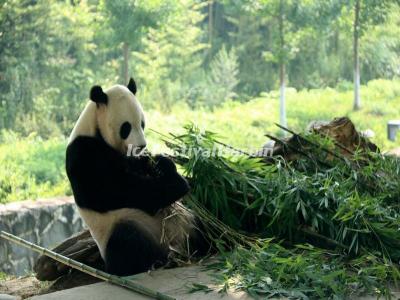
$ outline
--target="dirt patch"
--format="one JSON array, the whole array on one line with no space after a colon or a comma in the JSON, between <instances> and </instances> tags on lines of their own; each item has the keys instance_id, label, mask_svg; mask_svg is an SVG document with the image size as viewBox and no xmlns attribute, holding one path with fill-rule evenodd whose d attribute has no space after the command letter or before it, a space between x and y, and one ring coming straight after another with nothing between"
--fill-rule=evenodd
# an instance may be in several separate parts
<instances>
[{"instance_id":1,"label":"dirt patch","mask_svg":"<svg viewBox=\"0 0 400 300\"><path fill-rule=\"evenodd\" d=\"M6 294L15 296L19 297L23 299L31 297L35 295L40 295L54 292L79 286L91 284L99 282L100 280L96 278L75 270L72 270L65 275L60 277L55 281L40 281L33 276L28 276L15 278L10 278L10 277L0 281L0 294Z\"/></svg>"},{"instance_id":2,"label":"dirt patch","mask_svg":"<svg viewBox=\"0 0 400 300\"><path fill-rule=\"evenodd\" d=\"M6 294L20 297L23 299L36 295L41 293L42 290L46 289L47 284L39 281L33 276L25 276L27 277L13 278L0 281L0 294Z\"/></svg>"}]
</instances>

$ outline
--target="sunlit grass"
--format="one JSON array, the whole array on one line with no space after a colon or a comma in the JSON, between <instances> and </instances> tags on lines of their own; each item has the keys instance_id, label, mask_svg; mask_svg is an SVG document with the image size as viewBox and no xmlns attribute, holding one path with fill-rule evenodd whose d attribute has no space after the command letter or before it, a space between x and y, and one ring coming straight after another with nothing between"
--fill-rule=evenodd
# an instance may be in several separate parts
<instances>
[{"instance_id":1,"label":"sunlit grass","mask_svg":"<svg viewBox=\"0 0 400 300\"><path fill-rule=\"evenodd\" d=\"M10 136L3 138L3 144L0 145L0 163L1 167L0 178L0 203L21 200L70 194L70 189L65 174L64 160L65 154L65 141L62 139L54 139L43 141L39 138L33 135L24 139L20 139Z\"/></svg>"},{"instance_id":2,"label":"sunlit grass","mask_svg":"<svg viewBox=\"0 0 400 300\"><path fill-rule=\"evenodd\" d=\"M370 82L367 86L363 86L361 90L363 108L355 113L352 109L353 91L338 91L330 88L298 91L287 89L287 109L288 127L297 131L304 131L311 122L317 120L329 121L336 117L347 116L351 118L360 132L369 129L376 134L371 140L384 150L389 150L400 145L400 141L392 142L387 139L387 121L394 119L400 119L400 80L376 80ZM237 102L228 102L211 112L204 110L193 111L182 105L176 105L169 114L152 111L147 113L149 127L164 133L171 132L181 132L184 124L192 122L203 128L216 132L222 136L224 141L237 147L255 149L260 148L268 139L264 137L264 133L281 134L274 123L279 122L279 94L275 92L269 92L244 104ZM157 143L158 135L150 134L152 144Z\"/></svg>"}]
</instances>

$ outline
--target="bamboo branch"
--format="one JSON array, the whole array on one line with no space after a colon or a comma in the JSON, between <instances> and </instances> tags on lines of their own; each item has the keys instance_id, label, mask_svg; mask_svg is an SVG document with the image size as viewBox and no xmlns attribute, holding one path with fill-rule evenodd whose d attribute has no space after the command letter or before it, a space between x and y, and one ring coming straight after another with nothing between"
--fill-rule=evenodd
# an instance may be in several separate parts
<instances>
[{"instance_id":1,"label":"bamboo branch","mask_svg":"<svg viewBox=\"0 0 400 300\"><path fill-rule=\"evenodd\" d=\"M144 295L160 300L177 300L169 296L153 290L127 279L101 271L99 270L79 262L61 255L57 253L47 249L34 244L4 231L0 231L0 237L10 241L19 245L37 252L47 256L70 267L110 283L120 286L128 288L128 289L138 293Z\"/></svg>"}]
</instances>

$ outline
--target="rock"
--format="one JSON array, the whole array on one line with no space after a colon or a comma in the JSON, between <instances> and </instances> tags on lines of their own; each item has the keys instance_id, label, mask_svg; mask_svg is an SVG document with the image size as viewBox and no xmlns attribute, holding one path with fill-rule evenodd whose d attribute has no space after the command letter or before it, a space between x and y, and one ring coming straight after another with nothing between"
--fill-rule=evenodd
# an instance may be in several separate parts
<instances>
[{"instance_id":1,"label":"rock","mask_svg":"<svg viewBox=\"0 0 400 300\"><path fill-rule=\"evenodd\" d=\"M50 247L65 239L75 233L83 230L83 223L76 209L74 201L72 197L59 197L57 198L31 201L31 200L16 202L5 204L0 204L0 229L9 232L27 240L45 247ZM0 240L0 271L12 275L20 276L31 272L34 262L39 254L8 241Z\"/></svg>"}]
</instances>

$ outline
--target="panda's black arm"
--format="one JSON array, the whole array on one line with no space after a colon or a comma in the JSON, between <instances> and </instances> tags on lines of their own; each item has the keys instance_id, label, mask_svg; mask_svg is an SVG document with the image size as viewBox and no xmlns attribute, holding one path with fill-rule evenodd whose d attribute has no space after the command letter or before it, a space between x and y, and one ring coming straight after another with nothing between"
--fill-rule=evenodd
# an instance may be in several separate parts
<instances>
[{"instance_id":1,"label":"panda's black arm","mask_svg":"<svg viewBox=\"0 0 400 300\"><path fill-rule=\"evenodd\" d=\"M180 199L189 192L189 187L188 183L177 171L175 164L167 157L160 155L155 157L156 164L155 169L161 174L154 176L148 176L132 175L128 174L123 177L127 179L123 185L126 189L126 198L130 202L126 204L135 208L140 208L152 214ZM132 192L133 192L136 197L132 198ZM153 169L152 174L157 173Z\"/></svg>"},{"instance_id":2,"label":"panda's black arm","mask_svg":"<svg viewBox=\"0 0 400 300\"><path fill-rule=\"evenodd\" d=\"M180 199L189 192L189 186L187 181L177 173L166 176L166 175L156 178L144 178L136 181L139 184L131 184L127 182L126 187L127 187L126 194L126 199L130 202L126 204L133 208L139 208L151 214L155 213L160 209L166 207ZM128 178L135 181L135 178Z\"/></svg>"},{"instance_id":3,"label":"panda's black arm","mask_svg":"<svg viewBox=\"0 0 400 300\"><path fill-rule=\"evenodd\" d=\"M98 187L97 195L96 199L100 200L98 204L97 204L101 211L106 211L121 208L134 208L142 210L152 215L156 213L159 209L164 208L182 198L189 190L189 186L186 180L178 174L173 178L166 180L162 178L145 178L135 175L131 175L123 177L121 182L114 185L106 189Z\"/></svg>"},{"instance_id":4,"label":"panda's black arm","mask_svg":"<svg viewBox=\"0 0 400 300\"><path fill-rule=\"evenodd\" d=\"M189 188L185 179L180 176L177 172L171 169L171 165L163 159L159 159L160 170L164 169L163 175L158 177L146 177L131 173L128 166L126 157L113 149L103 141L90 137L78 137L68 146L67 151L66 169L74 194L76 202L80 207L87 208L101 212L123 208L135 208L140 209L148 213L153 214L158 210L178 200L188 192Z\"/></svg>"}]
</instances>

